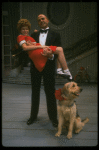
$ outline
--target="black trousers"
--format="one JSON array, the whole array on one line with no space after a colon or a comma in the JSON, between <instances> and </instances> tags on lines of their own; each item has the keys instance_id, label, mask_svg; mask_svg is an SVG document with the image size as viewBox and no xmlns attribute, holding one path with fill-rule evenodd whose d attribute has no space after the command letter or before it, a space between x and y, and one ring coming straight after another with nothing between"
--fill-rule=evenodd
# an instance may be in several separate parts
<instances>
[{"instance_id":1,"label":"black trousers","mask_svg":"<svg viewBox=\"0 0 99 150\"><path fill-rule=\"evenodd\" d=\"M31 76L32 91L31 106L31 113L30 118L33 119L37 118L38 113L39 109L40 95L41 79L43 77L44 90L46 95L47 106L47 110L49 118L51 121L56 122L57 120L57 108L55 96L55 69L53 65L53 69L46 64L46 66L42 72L40 72L36 69L34 65L32 63ZM51 67L51 64L50 65Z\"/></svg>"}]
</instances>

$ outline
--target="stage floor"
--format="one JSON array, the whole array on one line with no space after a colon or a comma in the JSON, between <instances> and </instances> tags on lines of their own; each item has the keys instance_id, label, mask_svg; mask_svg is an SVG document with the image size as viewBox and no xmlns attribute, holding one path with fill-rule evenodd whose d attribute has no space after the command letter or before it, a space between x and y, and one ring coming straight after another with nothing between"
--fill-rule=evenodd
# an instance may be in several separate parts
<instances>
[{"instance_id":1,"label":"stage floor","mask_svg":"<svg viewBox=\"0 0 99 150\"><path fill-rule=\"evenodd\" d=\"M29 126L26 123L30 116L31 100L31 85L22 85L12 84L2 83L2 146L9 147L47 147L54 146L56 147L61 146L59 147L66 146L97 146L98 142L98 110L97 112L98 106L98 97L97 92L98 94L97 84L89 84L91 85L86 84L84 84L80 86L84 89L83 90L78 99L76 99L76 103L80 117L83 119L87 117L89 118L89 122L85 125L83 129L79 134L74 134L73 132L73 138L69 140L66 138L67 132L64 128L62 134L59 138L54 136L57 131L57 128L54 128L51 123L48 117L47 111L46 100L44 89L43 85L41 87L40 100L40 104L38 118L37 122ZM61 88L62 88L63 85L56 85L56 89Z\"/></svg>"}]
</instances>

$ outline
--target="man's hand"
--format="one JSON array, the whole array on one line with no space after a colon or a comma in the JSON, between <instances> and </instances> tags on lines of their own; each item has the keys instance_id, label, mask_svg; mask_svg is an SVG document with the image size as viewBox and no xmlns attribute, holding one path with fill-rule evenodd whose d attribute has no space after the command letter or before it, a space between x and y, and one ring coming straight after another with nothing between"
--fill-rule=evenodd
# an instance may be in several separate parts
<instances>
[{"instance_id":1,"label":"man's hand","mask_svg":"<svg viewBox=\"0 0 99 150\"><path fill-rule=\"evenodd\" d=\"M53 57L52 52L53 51L49 48L44 48L43 51L43 53L41 52L42 55L46 57L51 58Z\"/></svg>"}]
</instances>

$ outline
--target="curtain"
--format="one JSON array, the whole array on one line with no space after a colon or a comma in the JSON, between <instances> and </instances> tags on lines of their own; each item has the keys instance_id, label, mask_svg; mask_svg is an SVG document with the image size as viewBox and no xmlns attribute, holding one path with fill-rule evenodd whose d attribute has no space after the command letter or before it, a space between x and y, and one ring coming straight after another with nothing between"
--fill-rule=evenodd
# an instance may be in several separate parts
<instances>
[{"instance_id":1,"label":"curtain","mask_svg":"<svg viewBox=\"0 0 99 150\"><path fill-rule=\"evenodd\" d=\"M17 23L20 18L20 3L18 2L8 2L8 9L9 21L10 31L10 35L11 47L12 47L18 42L16 40L19 33L18 34L17 27Z\"/></svg>"},{"instance_id":2,"label":"curtain","mask_svg":"<svg viewBox=\"0 0 99 150\"><path fill-rule=\"evenodd\" d=\"M11 48L12 49L17 42L17 37L19 34L17 28L17 22L19 21L20 17L20 3L18 2L8 2L8 8L9 20L10 30L10 34ZM27 64L29 61L28 54L26 52L22 52L22 55L18 55L20 56L18 61L18 65L23 64L23 67L27 66ZM12 63L13 65L13 61L12 59Z\"/></svg>"}]
</instances>

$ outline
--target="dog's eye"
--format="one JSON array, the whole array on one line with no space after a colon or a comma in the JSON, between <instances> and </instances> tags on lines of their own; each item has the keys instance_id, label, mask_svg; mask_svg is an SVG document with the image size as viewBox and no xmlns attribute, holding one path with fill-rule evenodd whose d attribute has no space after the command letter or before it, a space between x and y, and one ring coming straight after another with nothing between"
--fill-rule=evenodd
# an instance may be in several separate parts
<instances>
[{"instance_id":1,"label":"dog's eye","mask_svg":"<svg viewBox=\"0 0 99 150\"><path fill-rule=\"evenodd\" d=\"M74 83L72 87L75 87Z\"/></svg>"}]
</instances>

